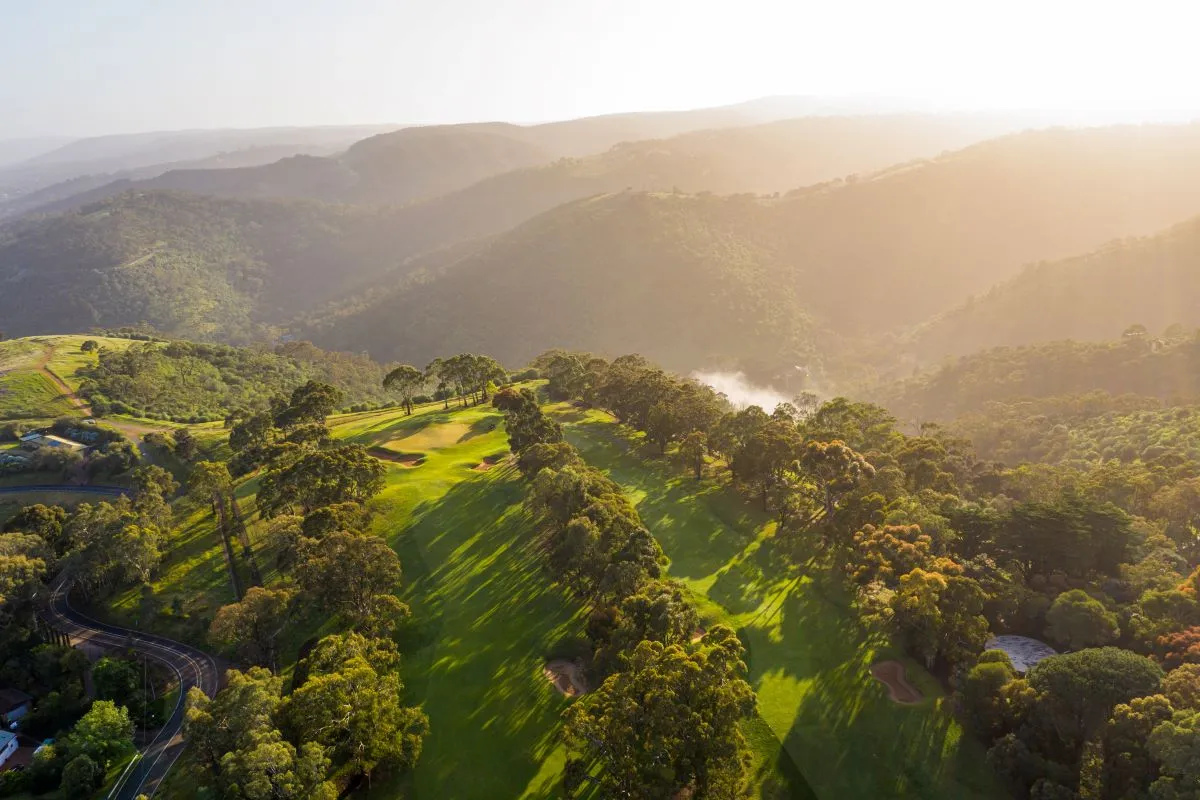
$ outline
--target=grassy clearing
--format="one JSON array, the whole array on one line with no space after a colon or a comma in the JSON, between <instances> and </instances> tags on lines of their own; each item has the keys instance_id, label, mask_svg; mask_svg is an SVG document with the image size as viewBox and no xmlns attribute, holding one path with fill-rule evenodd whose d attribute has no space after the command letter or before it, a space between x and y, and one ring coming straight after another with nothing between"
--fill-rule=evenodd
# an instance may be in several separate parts
<instances>
[{"instance_id":1,"label":"grassy clearing","mask_svg":"<svg viewBox=\"0 0 1200 800\"><path fill-rule=\"evenodd\" d=\"M929 798L1000 797L977 745L964 737L935 681L885 642L864 634L837 583L820 574L786 574L771 548L774 523L722 484L696 480L662 462L648 462L638 453L641 438L625 434L607 415L559 406L554 410L585 458L624 486L638 505L639 512L672 561L669 574L688 585L707 619L734 625L747 645L751 681L759 697L759 715L766 728L751 736L759 764L775 767L794 797L810 791L823 798L916 796ZM902 658L911 678L928 696L917 706L898 706L887 699L886 690L868 674L869 665L882 658Z\"/></svg>"},{"instance_id":2,"label":"grassy clearing","mask_svg":"<svg viewBox=\"0 0 1200 800\"><path fill-rule=\"evenodd\" d=\"M51 418L61 416L75 415L79 413L49 377L35 370L15 370L0 376L0 419L6 420Z\"/></svg>"},{"instance_id":3,"label":"grassy clearing","mask_svg":"<svg viewBox=\"0 0 1200 800\"><path fill-rule=\"evenodd\" d=\"M94 365L97 360L97 353L83 353L80 348L85 341L92 340L107 349L121 351L137 343L133 340L119 338L82 335L34 336L31 341L49 346L52 352L46 366L74 391L78 391L83 379L78 373L80 369Z\"/></svg>"}]
</instances>

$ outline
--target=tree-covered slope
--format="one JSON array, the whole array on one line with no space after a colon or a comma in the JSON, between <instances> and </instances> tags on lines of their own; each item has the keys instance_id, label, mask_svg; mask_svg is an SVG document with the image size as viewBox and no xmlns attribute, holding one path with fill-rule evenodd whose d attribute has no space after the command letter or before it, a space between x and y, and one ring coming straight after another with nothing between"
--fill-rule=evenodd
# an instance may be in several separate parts
<instances>
[{"instance_id":1,"label":"tree-covered slope","mask_svg":"<svg viewBox=\"0 0 1200 800\"><path fill-rule=\"evenodd\" d=\"M1118 241L1088 255L1053 263L1043 263L1026 268L1021 274L913 332L909 348L922 359L961 354L986 347L1027 344L1060 339L1099 340L1115 338L1131 324L1143 324L1155 334L1177 324L1191 330L1200 327L1200 221L1194 219L1152 237Z\"/></svg>"},{"instance_id":2,"label":"tree-covered slope","mask_svg":"<svg viewBox=\"0 0 1200 800\"><path fill-rule=\"evenodd\" d=\"M1090 394L1098 391L1113 395L1131 395L1168 400L1200 398L1200 338L1186 334L1170 342L1132 333L1119 342L1082 343L1066 341L982 351L924 371L909 379L880 387L871 392L872 398L906 419L917 421L950 420L963 414L985 411L989 403Z\"/></svg>"},{"instance_id":3,"label":"tree-covered slope","mask_svg":"<svg viewBox=\"0 0 1200 800\"><path fill-rule=\"evenodd\" d=\"M391 221L384 211L293 202L228 200L164 193L125 194L65 215L17 221L0 231L0 318L9 336L147 323L165 334L239 342L262 335L264 327L344 292L399 263Z\"/></svg>"},{"instance_id":4,"label":"tree-covered slope","mask_svg":"<svg viewBox=\"0 0 1200 800\"><path fill-rule=\"evenodd\" d=\"M328 317L303 333L328 346L369 350L375 358L423 363L433 357L463 351L490 352L507 365L521 364L552 345L617 353L639 351L679 367L709 363L723 355L793 355L806 347L808 323L794 285L782 280L769 245L770 232L763 229L762 207L753 199L629 193L580 200L546 213L508 233L439 264L440 274L371 299L362 307Z\"/></svg>"},{"instance_id":5,"label":"tree-covered slope","mask_svg":"<svg viewBox=\"0 0 1200 800\"><path fill-rule=\"evenodd\" d=\"M847 339L872 337L917 323L1018 272L1030 260L1079 250L1200 212L1200 126L1165 127L1043 131L1008 137L934 159L897 167L866 177L814 186L782 198L690 198L674 194L622 194L554 210L474 251L417 288L380 289L363 311L331 321L330 342L341 348L368 348L379 357L422 358L460 349L486 348L507 358L526 357L556 344L595 349L636 349L678 368L712 363L712 356L761 358L788 365L807 348L795 346L810 317L820 328ZM469 204L429 216L428 225L412 227L428 235L443 219L472 224ZM515 207L520 191L493 193ZM723 310L709 291L728 296L731 308ZM537 322L525 320L529 306L540 309Z\"/></svg>"},{"instance_id":6,"label":"tree-covered slope","mask_svg":"<svg viewBox=\"0 0 1200 800\"><path fill-rule=\"evenodd\" d=\"M1075 256L1119 237L1149 234L1200 213L1200 125L1038 130L986 142L926 163L898 167L864 180L794 194L779 210L788 259L823 275L808 287L814 307L837 308L840 328L865 335L921 322L1014 275L1028 262Z\"/></svg>"}]
</instances>

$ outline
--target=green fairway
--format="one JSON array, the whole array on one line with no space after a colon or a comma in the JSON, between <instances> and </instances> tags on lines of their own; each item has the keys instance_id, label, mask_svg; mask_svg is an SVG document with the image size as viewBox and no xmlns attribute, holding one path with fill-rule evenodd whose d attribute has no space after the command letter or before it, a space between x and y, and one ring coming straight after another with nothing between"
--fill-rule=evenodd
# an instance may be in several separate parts
<instances>
[{"instance_id":1,"label":"green fairway","mask_svg":"<svg viewBox=\"0 0 1200 800\"><path fill-rule=\"evenodd\" d=\"M424 448L426 460L415 469L390 464L388 487L371 505L378 513L374 528L396 547L405 569L403 599L411 605L415 624L404 636L405 678L412 701L421 702L432 723L417 770L400 783L377 786L367 796L379 798L503 798L556 796L555 789L564 758L556 739L559 717L567 703L541 674L546 658L567 652L584 627L578 603L560 588L546 583L534 545L532 525L521 508L525 489L513 467L504 464L486 472L474 469L486 457L508 449L498 413L489 407L446 411L434 406L410 418L391 413L354 415L333 427L338 436L373 447L397 439L408 452Z\"/></svg>"},{"instance_id":2,"label":"green fairway","mask_svg":"<svg viewBox=\"0 0 1200 800\"><path fill-rule=\"evenodd\" d=\"M906 660L910 679L928 698L918 706L896 706L869 673L868 666L879 659L901 657L887 643L870 639L856 622L837 583L819 574L796 577L783 574L781 559L771 554L773 523L730 490L711 481L697 481L663 462L649 462L635 453L640 443L616 426L608 415L558 406L556 416L566 424L568 438L591 464L604 470L631 494L643 519L671 559L670 575L684 582L697 596L702 616L735 625L747 645L751 681L758 695L760 716L773 736L752 736L759 764L775 764L784 780L791 776L789 796L804 797L810 790L822 798L895 797L950 798L1003 796L994 785L980 747L964 738L936 682L911 661Z\"/></svg>"}]
</instances>

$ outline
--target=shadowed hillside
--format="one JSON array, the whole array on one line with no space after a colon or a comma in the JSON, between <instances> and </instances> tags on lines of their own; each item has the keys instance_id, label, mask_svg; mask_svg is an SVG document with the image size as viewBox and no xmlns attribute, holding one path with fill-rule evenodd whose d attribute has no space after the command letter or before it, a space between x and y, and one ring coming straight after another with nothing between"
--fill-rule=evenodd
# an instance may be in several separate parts
<instances>
[{"instance_id":1,"label":"shadowed hillside","mask_svg":"<svg viewBox=\"0 0 1200 800\"><path fill-rule=\"evenodd\" d=\"M1200 325L1200 218L1174 227L1158 236L1116 242L1086 256L1028 267L1018 276L914 332L910 349L923 359L968 353L977 349L1002 345L1019 345L1059 339L1104 340L1118 336L1131 324L1143 324L1156 334L1176 324L1192 330Z\"/></svg>"},{"instance_id":2,"label":"shadowed hillside","mask_svg":"<svg viewBox=\"0 0 1200 800\"><path fill-rule=\"evenodd\" d=\"M585 349L637 350L676 367L698 367L716 355L793 363L798 353L829 344L806 338L819 329L850 340L871 337L917 323L1018 272L1029 261L1093 247L1114 238L1162 226L1200 210L1200 126L1043 131L1007 137L938 158L886 170L869 177L814 186L782 198L690 198L677 194L618 195L553 211L463 256L436 265L442 274L416 287L377 292L354 319L353 309L323 321L330 343L340 348L369 348L376 356L418 360L460 349L489 349L507 358L525 358L557 343ZM518 310L535 298L542 306L534 323ZM471 219L434 214L422 231L434 229L437 219ZM721 293L729 293L731 308L720 308Z\"/></svg>"},{"instance_id":3,"label":"shadowed hillside","mask_svg":"<svg viewBox=\"0 0 1200 800\"><path fill-rule=\"evenodd\" d=\"M67 325L82 329L147 323L167 334L237 342L263 336L266 326L356 286L356 277L376 276L399 262L392 256L392 227L386 214L374 209L324 206L313 203L227 200L163 193L128 194L58 217L24 220L0 230L0 313L9 335L57 332Z\"/></svg>"}]
</instances>

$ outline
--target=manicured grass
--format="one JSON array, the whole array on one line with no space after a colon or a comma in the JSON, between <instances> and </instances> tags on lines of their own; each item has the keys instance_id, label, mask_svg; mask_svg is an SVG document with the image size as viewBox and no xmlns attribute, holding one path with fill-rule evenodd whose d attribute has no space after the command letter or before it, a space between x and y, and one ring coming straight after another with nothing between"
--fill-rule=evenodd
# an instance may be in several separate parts
<instances>
[{"instance_id":1,"label":"manicured grass","mask_svg":"<svg viewBox=\"0 0 1200 800\"><path fill-rule=\"evenodd\" d=\"M403 634L404 675L411 701L422 704L432 723L417 770L400 781L374 786L368 798L487 798L554 797L565 755L557 743L557 727L567 701L556 693L540 672L547 657L570 652L584 625L579 604L562 589L546 582L535 547L533 526L521 507L525 489L513 467L504 464L484 473L471 469L486 457L507 450L499 414L488 407L446 411L436 406L412 417L383 414L359 417L334 427L335 434L368 445L420 437L428 449L426 462L412 470L389 464L388 488L371 504L377 514L373 528L396 547L405 570L402 598L413 610L413 626Z\"/></svg>"},{"instance_id":2,"label":"manicured grass","mask_svg":"<svg viewBox=\"0 0 1200 800\"><path fill-rule=\"evenodd\" d=\"M684 582L695 594L707 619L734 625L747 645L751 682L758 695L760 717L772 736L752 736L758 763L774 766L794 797L809 791L822 798L903 796L929 798L1000 797L976 743L965 738L936 682L914 663L906 660L910 677L928 696L917 706L896 706L867 670L876 660L901 657L889 643L866 633L856 621L838 581L815 570L790 575L772 549L774 523L724 485L726 479L699 481L663 461L650 463L639 453L640 438L615 426L608 415L557 406L557 416L567 424L568 438L589 461L625 487L637 504L640 514L671 559L670 575Z\"/></svg>"},{"instance_id":3,"label":"manicured grass","mask_svg":"<svg viewBox=\"0 0 1200 800\"><path fill-rule=\"evenodd\" d=\"M407 702L422 705L432 722L416 771L396 779L378 775L366 796L374 798L555 798L565 755L556 738L561 715L569 702L555 692L540 670L548 657L574 654L585 624L578 602L545 579L535 547L533 526L521 507L526 489L513 467L503 464L485 472L472 469L486 458L508 450L500 415L489 406L444 410L440 403L426 406L410 417L395 409L334 416L329 423L337 438L374 447L393 439L421 437L429 448L424 464L413 469L387 463L387 487L371 504L374 530L397 548L404 570L401 598L412 608L412 622L400 634ZM184 527L149 595L136 588L115 597L108 616L200 644L204 631L165 612L174 596L185 599L184 613L210 616L220 604L232 601L220 543L209 512L202 510L182 518ZM239 501L266 583L280 580L253 500L258 481L249 479L238 486ZM332 620L320 614L297 620L280 643L287 675L305 641L332 631ZM167 796L186 796L186 787L171 780Z\"/></svg>"}]
</instances>

